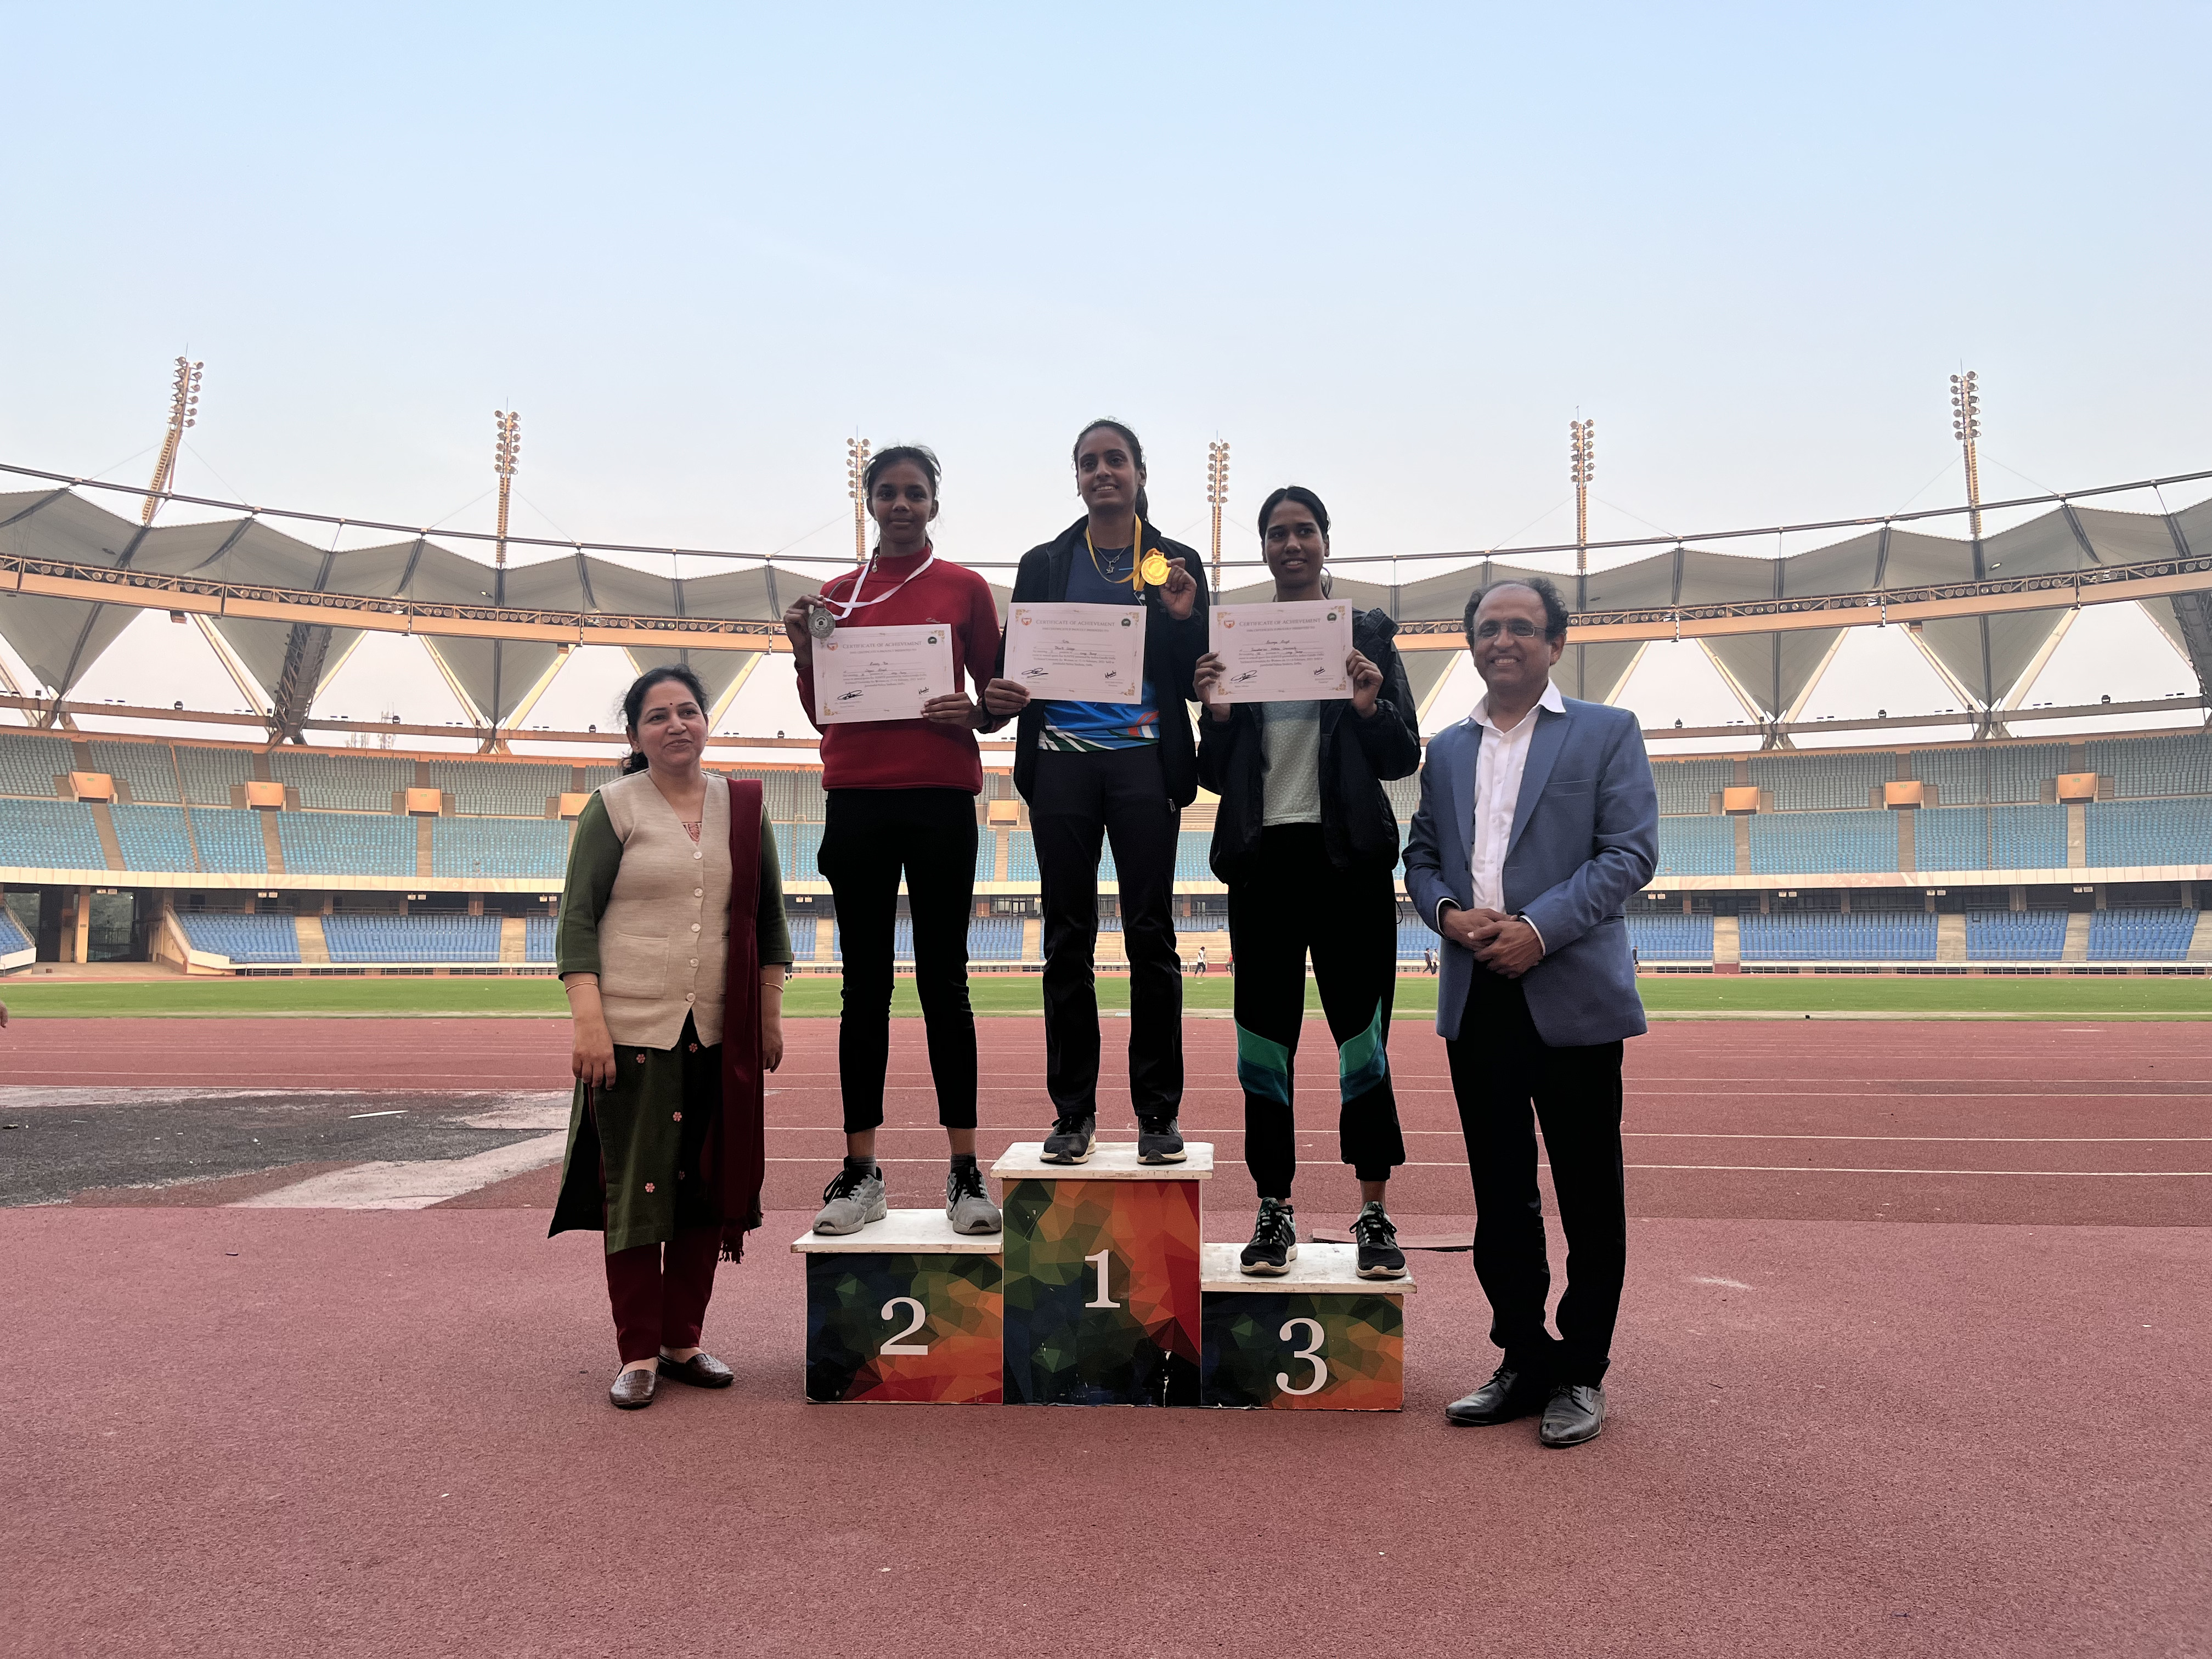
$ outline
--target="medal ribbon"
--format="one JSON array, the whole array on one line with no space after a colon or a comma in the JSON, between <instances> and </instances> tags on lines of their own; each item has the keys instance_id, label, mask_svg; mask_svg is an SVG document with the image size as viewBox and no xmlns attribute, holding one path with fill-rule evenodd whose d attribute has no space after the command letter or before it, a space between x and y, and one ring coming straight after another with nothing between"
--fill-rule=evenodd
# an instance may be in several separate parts
<instances>
[{"instance_id":1,"label":"medal ribbon","mask_svg":"<svg viewBox=\"0 0 2212 1659\"><path fill-rule=\"evenodd\" d=\"M874 598L863 599L860 596L868 577L876 568L880 550L872 554L853 587L851 601L842 604L823 594L823 605L836 611L839 622L845 622L858 610L882 603L893 597L933 564L935 555L933 543L925 559L892 589Z\"/></svg>"},{"instance_id":2,"label":"medal ribbon","mask_svg":"<svg viewBox=\"0 0 2212 1659\"><path fill-rule=\"evenodd\" d=\"M1142 544L1143 526L1141 519L1133 516L1133 535L1131 550L1132 568L1127 578L1133 589L1140 597L1146 586L1146 560ZM1105 580L1116 581L1121 579L1109 577L1100 565L1086 519L1085 528L1085 544L1095 569ZM1166 577L1163 573L1154 582L1155 586L1164 584ZM1156 554L1154 558L1158 560L1164 574L1165 560Z\"/></svg>"}]
</instances>

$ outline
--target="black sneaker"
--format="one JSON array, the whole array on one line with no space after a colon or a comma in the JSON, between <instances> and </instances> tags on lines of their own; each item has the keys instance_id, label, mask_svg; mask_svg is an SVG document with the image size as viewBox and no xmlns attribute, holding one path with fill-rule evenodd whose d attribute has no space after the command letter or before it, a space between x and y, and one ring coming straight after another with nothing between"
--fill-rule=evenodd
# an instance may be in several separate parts
<instances>
[{"instance_id":1,"label":"black sneaker","mask_svg":"<svg viewBox=\"0 0 2212 1659\"><path fill-rule=\"evenodd\" d=\"M1042 1156L1044 1162L1060 1164L1079 1164L1087 1162L1092 1155L1096 1118L1087 1114L1080 1116L1064 1117L1057 1121L1052 1132L1043 1142Z\"/></svg>"},{"instance_id":2,"label":"black sneaker","mask_svg":"<svg viewBox=\"0 0 2212 1659\"><path fill-rule=\"evenodd\" d=\"M1406 1276L1405 1255L1399 1247L1395 1227L1388 1217L1382 1200L1375 1200L1365 1202L1351 1231L1358 1249L1357 1268L1359 1277L1370 1279L1397 1279Z\"/></svg>"},{"instance_id":3,"label":"black sneaker","mask_svg":"<svg viewBox=\"0 0 2212 1659\"><path fill-rule=\"evenodd\" d=\"M1163 1164L1186 1161L1187 1155L1176 1117L1170 1116L1148 1124L1140 1120L1137 1145L1139 1162L1145 1164Z\"/></svg>"},{"instance_id":4,"label":"black sneaker","mask_svg":"<svg viewBox=\"0 0 2212 1659\"><path fill-rule=\"evenodd\" d=\"M1242 1252L1239 1272L1250 1276L1279 1276L1286 1273L1288 1262L1296 1259L1298 1254L1293 1206L1287 1201L1263 1196L1261 1201L1253 1238Z\"/></svg>"}]
</instances>

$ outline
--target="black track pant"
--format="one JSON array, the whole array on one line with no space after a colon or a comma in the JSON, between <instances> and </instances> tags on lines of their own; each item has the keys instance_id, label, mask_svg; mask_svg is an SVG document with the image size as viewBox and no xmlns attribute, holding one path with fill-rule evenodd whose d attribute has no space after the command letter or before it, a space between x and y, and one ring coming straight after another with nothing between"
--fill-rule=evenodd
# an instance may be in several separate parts
<instances>
[{"instance_id":1,"label":"black track pant","mask_svg":"<svg viewBox=\"0 0 2212 1659\"><path fill-rule=\"evenodd\" d=\"M1180 813L1170 802L1156 746L1082 753L1039 752L1030 811L1040 866L1045 963L1042 985L1047 1044L1047 1088L1060 1117L1095 1115L1101 1045L1095 988L1097 876L1103 842L1110 842L1118 881L1125 946L1129 963L1131 1011L1128 1050L1133 1109L1141 1123L1172 1117L1179 1109L1184 1079L1182 1035L1182 975L1170 906Z\"/></svg>"},{"instance_id":2,"label":"black track pant","mask_svg":"<svg viewBox=\"0 0 2212 1659\"><path fill-rule=\"evenodd\" d=\"M894 975L896 907L902 870L907 884L914 942L914 966L941 1125L969 1129L976 1126L977 1048L967 984L968 939L978 837L973 795L957 789L892 790L838 789L829 792L817 866L832 889L841 939L842 982L839 1064L845 1133L868 1131L882 1124Z\"/></svg>"},{"instance_id":3,"label":"black track pant","mask_svg":"<svg viewBox=\"0 0 2212 1659\"><path fill-rule=\"evenodd\" d=\"M1386 1056L1395 977L1396 908L1391 872L1386 866L1339 870L1328 862L1320 825L1267 827L1229 890L1238 1077L1245 1097L1245 1161L1261 1196L1289 1200L1296 1169L1293 1088L1295 1057L1305 1012L1306 962L1309 950L1325 1017L1340 1054L1340 1154L1362 1181L1386 1181L1406 1156Z\"/></svg>"},{"instance_id":4,"label":"black track pant","mask_svg":"<svg viewBox=\"0 0 2212 1659\"><path fill-rule=\"evenodd\" d=\"M1529 1015L1522 983L1477 967L1456 1039L1447 1043L1450 1073L1467 1146L1478 1214L1474 1242L1474 1264L1493 1310L1492 1338L1513 1368L1566 1382L1594 1384L1606 1373L1625 1274L1626 1225L1621 1132L1623 1043L1554 1048L1542 1042ZM1544 1328L1550 1277L1538 1180L1535 1126L1540 1120L1568 1249L1566 1288L1558 1305L1556 1344Z\"/></svg>"}]
</instances>

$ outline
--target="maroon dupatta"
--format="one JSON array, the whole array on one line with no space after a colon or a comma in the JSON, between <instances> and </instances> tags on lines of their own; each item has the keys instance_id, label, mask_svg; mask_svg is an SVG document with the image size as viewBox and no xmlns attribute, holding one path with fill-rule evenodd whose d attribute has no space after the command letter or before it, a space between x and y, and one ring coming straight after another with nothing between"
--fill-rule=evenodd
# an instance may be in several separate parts
<instances>
[{"instance_id":1,"label":"maroon dupatta","mask_svg":"<svg viewBox=\"0 0 2212 1659\"><path fill-rule=\"evenodd\" d=\"M760 1036L761 1024L758 921L763 786L759 781L729 778L731 885L722 1042L720 1184L724 1260L741 1261L744 1235L761 1221L760 1200L764 1176L764 1098Z\"/></svg>"}]
</instances>

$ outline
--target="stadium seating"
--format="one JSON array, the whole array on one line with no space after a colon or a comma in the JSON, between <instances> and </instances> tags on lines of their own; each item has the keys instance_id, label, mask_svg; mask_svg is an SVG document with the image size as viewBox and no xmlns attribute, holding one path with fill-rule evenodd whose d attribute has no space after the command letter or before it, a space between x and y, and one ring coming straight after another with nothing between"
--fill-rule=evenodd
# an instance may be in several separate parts
<instances>
[{"instance_id":1,"label":"stadium seating","mask_svg":"<svg viewBox=\"0 0 2212 1659\"><path fill-rule=\"evenodd\" d=\"M193 949L225 956L238 963L297 963L300 960L295 921L291 915L216 913L193 914L179 911L177 916Z\"/></svg>"},{"instance_id":2,"label":"stadium seating","mask_svg":"<svg viewBox=\"0 0 2212 1659\"><path fill-rule=\"evenodd\" d=\"M977 884L996 880L998 836L988 830L979 830L975 859L974 879Z\"/></svg>"},{"instance_id":3,"label":"stadium seating","mask_svg":"<svg viewBox=\"0 0 2212 1659\"><path fill-rule=\"evenodd\" d=\"M1174 880L1177 882L1208 882L1215 879L1208 861L1212 837L1210 832L1182 831L1178 834Z\"/></svg>"},{"instance_id":4,"label":"stadium seating","mask_svg":"<svg viewBox=\"0 0 2212 1659\"><path fill-rule=\"evenodd\" d=\"M544 817L548 799L570 790L574 769L565 765L434 761L426 763L431 786L453 797L454 811L461 815L503 817L536 819Z\"/></svg>"},{"instance_id":5,"label":"stadium seating","mask_svg":"<svg viewBox=\"0 0 2212 1659\"><path fill-rule=\"evenodd\" d=\"M111 808L118 841L126 867L137 871L189 872L198 868L192 854L183 809L176 805L118 804Z\"/></svg>"},{"instance_id":6,"label":"stadium seating","mask_svg":"<svg viewBox=\"0 0 2212 1659\"><path fill-rule=\"evenodd\" d=\"M0 795L56 799L55 778L73 769L74 764L69 744L64 740L21 731L0 731Z\"/></svg>"},{"instance_id":7,"label":"stadium seating","mask_svg":"<svg viewBox=\"0 0 2212 1659\"><path fill-rule=\"evenodd\" d=\"M2063 957L2068 915L2063 910L2014 911L1968 911L1964 918L1968 960L2018 962L2060 961Z\"/></svg>"},{"instance_id":8,"label":"stadium seating","mask_svg":"<svg viewBox=\"0 0 2212 1659\"><path fill-rule=\"evenodd\" d=\"M583 789L587 793L594 791L621 775L621 769L615 765L594 765L583 768Z\"/></svg>"},{"instance_id":9,"label":"stadium seating","mask_svg":"<svg viewBox=\"0 0 2212 1659\"><path fill-rule=\"evenodd\" d=\"M1747 763L1753 785L1773 793L1773 809L1780 813L1867 808L1874 791L1897 776L1895 757L1891 753L1839 750L1753 757Z\"/></svg>"},{"instance_id":10,"label":"stadium seating","mask_svg":"<svg viewBox=\"0 0 2212 1659\"><path fill-rule=\"evenodd\" d=\"M433 873L437 876L503 878L540 877L556 881L565 874L568 847L568 825L563 821L538 818L441 818L433 821ZM410 867L412 871L412 826L410 823Z\"/></svg>"},{"instance_id":11,"label":"stadium seating","mask_svg":"<svg viewBox=\"0 0 2212 1659\"><path fill-rule=\"evenodd\" d=\"M1659 827L1658 876L1726 876L1735 872L1735 836L1734 820L1723 817L1662 817Z\"/></svg>"},{"instance_id":12,"label":"stadium seating","mask_svg":"<svg viewBox=\"0 0 2212 1659\"><path fill-rule=\"evenodd\" d=\"M1010 833L1009 847L1008 878L1010 881L1034 883L1041 879L1033 833L1025 830L1017 830Z\"/></svg>"},{"instance_id":13,"label":"stadium seating","mask_svg":"<svg viewBox=\"0 0 2212 1659\"><path fill-rule=\"evenodd\" d=\"M2194 908L2165 908L2107 909L2091 915L2087 948L2088 960L2094 962L2147 961L2179 962L2186 959L2198 914Z\"/></svg>"},{"instance_id":14,"label":"stadium seating","mask_svg":"<svg viewBox=\"0 0 2212 1659\"><path fill-rule=\"evenodd\" d=\"M326 754L279 748L270 755L270 773L277 781L297 791L300 806L310 810L390 814L393 794L415 784L415 762L368 750L341 754Z\"/></svg>"},{"instance_id":15,"label":"stadium seating","mask_svg":"<svg viewBox=\"0 0 2212 1659\"><path fill-rule=\"evenodd\" d=\"M823 834L820 823L778 823L773 826L781 857L785 881L817 882L823 880L817 862Z\"/></svg>"},{"instance_id":16,"label":"stadium seating","mask_svg":"<svg viewBox=\"0 0 2212 1659\"><path fill-rule=\"evenodd\" d=\"M1401 779L1384 781L1383 787L1396 818L1401 823L1410 823L1417 811L1420 802L1420 786L1417 772Z\"/></svg>"},{"instance_id":17,"label":"stadium seating","mask_svg":"<svg viewBox=\"0 0 2212 1659\"><path fill-rule=\"evenodd\" d=\"M390 814L288 811L278 814L278 835L287 874L356 874L411 876L416 873L415 821Z\"/></svg>"},{"instance_id":18,"label":"stadium seating","mask_svg":"<svg viewBox=\"0 0 2212 1659\"><path fill-rule=\"evenodd\" d=\"M46 799L0 799L0 865L42 868L105 871L107 861L88 805L52 799L50 790Z\"/></svg>"},{"instance_id":19,"label":"stadium seating","mask_svg":"<svg viewBox=\"0 0 2212 1659\"><path fill-rule=\"evenodd\" d=\"M1714 935L1713 919L1710 915L1674 915L1640 913L1626 916L1629 939L1639 959L1655 962L1674 961L1709 962L1713 958Z\"/></svg>"},{"instance_id":20,"label":"stadium seating","mask_svg":"<svg viewBox=\"0 0 2212 1659\"><path fill-rule=\"evenodd\" d=\"M1862 914L1808 913L1742 915L1739 921L1741 958L1746 962L1796 961L1875 962L1934 961L1937 954L1937 916L1923 913L1880 912Z\"/></svg>"},{"instance_id":21,"label":"stadium seating","mask_svg":"<svg viewBox=\"0 0 2212 1659\"><path fill-rule=\"evenodd\" d=\"M1694 759L1678 762L1655 763L1652 768L1662 815L1705 815L1712 811L1711 797L1733 783L1735 775L1734 762L1723 759Z\"/></svg>"},{"instance_id":22,"label":"stadium seating","mask_svg":"<svg viewBox=\"0 0 2212 1659\"><path fill-rule=\"evenodd\" d=\"M34 949L33 942L11 911L0 905L0 956Z\"/></svg>"},{"instance_id":23,"label":"stadium seating","mask_svg":"<svg viewBox=\"0 0 2212 1659\"><path fill-rule=\"evenodd\" d=\"M552 915L534 915L525 917L526 928L525 959L530 963L552 963L556 958L557 918Z\"/></svg>"},{"instance_id":24,"label":"stadium seating","mask_svg":"<svg viewBox=\"0 0 2212 1659\"><path fill-rule=\"evenodd\" d=\"M969 953L971 962L1019 962L1023 956L1024 919L1017 915L994 915L973 919L969 924Z\"/></svg>"},{"instance_id":25,"label":"stadium seating","mask_svg":"<svg viewBox=\"0 0 2212 1659\"><path fill-rule=\"evenodd\" d=\"M496 915L398 915L339 913L323 918L322 927L330 958L332 963L404 964L488 963L499 961L501 921Z\"/></svg>"},{"instance_id":26,"label":"stadium seating","mask_svg":"<svg viewBox=\"0 0 2212 1659\"><path fill-rule=\"evenodd\" d=\"M89 745L94 769L108 775L127 787L131 801L142 803L177 803L179 799L179 785L170 748L167 744L94 741Z\"/></svg>"},{"instance_id":27,"label":"stadium seating","mask_svg":"<svg viewBox=\"0 0 2212 1659\"><path fill-rule=\"evenodd\" d=\"M191 830L198 844L200 870L213 873L266 873L268 867L260 812L249 809L194 806L187 811Z\"/></svg>"},{"instance_id":28,"label":"stadium seating","mask_svg":"<svg viewBox=\"0 0 2212 1659\"><path fill-rule=\"evenodd\" d=\"M1401 962L1422 960L1425 951L1438 947L1438 936L1421 921L1401 916L1396 931L1396 957Z\"/></svg>"},{"instance_id":29,"label":"stadium seating","mask_svg":"<svg viewBox=\"0 0 2212 1659\"><path fill-rule=\"evenodd\" d=\"M2142 738L2096 740L2087 744L2090 769L2112 779L2112 794L2121 799L2212 793L2212 733L2188 732Z\"/></svg>"},{"instance_id":30,"label":"stadium seating","mask_svg":"<svg viewBox=\"0 0 2212 1659\"><path fill-rule=\"evenodd\" d=\"M1936 788L1939 805L1947 807L1990 804L2033 803L2043 800L2045 787L2063 769L2063 749L2056 744L2026 744L1911 751L1907 760L1912 777Z\"/></svg>"},{"instance_id":31,"label":"stadium seating","mask_svg":"<svg viewBox=\"0 0 2212 1659\"><path fill-rule=\"evenodd\" d=\"M185 786L186 804L193 805L231 806L233 787L252 781L254 775L252 753L246 750L202 748L179 744L173 750Z\"/></svg>"},{"instance_id":32,"label":"stadium seating","mask_svg":"<svg viewBox=\"0 0 2212 1659\"><path fill-rule=\"evenodd\" d=\"M1992 869L2062 869L2067 863L2066 809L2055 805L1921 808L1915 815L1915 862L1919 870L1941 872Z\"/></svg>"},{"instance_id":33,"label":"stadium seating","mask_svg":"<svg viewBox=\"0 0 2212 1659\"><path fill-rule=\"evenodd\" d=\"M2085 808L2085 853L2087 864L2093 867L2143 866L2212 862L2212 799L2111 801L2091 803Z\"/></svg>"},{"instance_id":34,"label":"stadium seating","mask_svg":"<svg viewBox=\"0 0 2212 1659\"><path fill-rule=\"evenodd\" d=\"M1793 874L1815 872L1880 872L1898 868L1899 844L1893 815L1887 811L1762 812L1749 820L1750 863L1753 872L1762 874Z\"/></svg>"}]
</instances>

